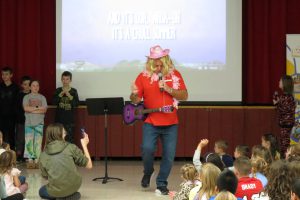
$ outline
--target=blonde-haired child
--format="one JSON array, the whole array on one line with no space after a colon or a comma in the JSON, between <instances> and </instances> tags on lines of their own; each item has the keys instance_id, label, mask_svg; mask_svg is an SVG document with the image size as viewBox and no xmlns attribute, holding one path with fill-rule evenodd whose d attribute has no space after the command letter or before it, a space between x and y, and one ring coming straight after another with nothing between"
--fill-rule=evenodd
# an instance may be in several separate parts
<instances>
[{"instance_id":1,"label":"blonde-haired child","mask_svg":"<svg viewBox=\"0 0 300 200\"><path fill-rule=\"evenodd\" d=\"M180 185L180 187L181 187L179 192L171 191L169 193L170 198L174 200L188 200L189 198L189 194L191 189L200 184L200 182L198 179L198 174L197 170L194 165L190 164L186 164L182 166L180 170L181 176L184 180Z\"/></svg>"},{"instance_id":2,"label":"blonde-haired child","mask_svg":"<svg viewBox=\"0 0 300 200\"><path fill-rule=\"evenodd\" d=\"M254 145L252 148L252 150L251 159L255 157L259 157L264 159L267 163L269 166L273 161L272 156L269 150L261 145Z\"/></svg>"},{"instance_id":3,"label":"blonde-haired child","mask_svg":"<svg viewBox=\"0 0 300 200\"><path fill-rule=\"evenodd\" d=\"M272 157L271 152L265 147L261 145L256 145L252 147L251 164L252 167L250 176L248 177L253 177L259 179L261 182L264 188L265 188L268 182L268 180L266 177L267 172L269 167L273 160Z\"/></svg>"},{"instance_id":4,"label":"blonde-haired child","mask_svg":"<svg viewBox=\"0 0 300 200\"><path fill-rule=\"evenodd\" d=\"M200 180L202 184L201 188L200 189L196 187L190 191L189 200L207 200L216 195L217 193L216 191L217 179L221 172L221 170L213 164L211 163L205 163L201 169L200 174ZM195 190L199 192L195 194Z\"/></svg>"},{"instance_id":5,"label":"blonde-haired child","mask_svg":"<svg viewBox=\"0 0 300 200\"><path fill-rule=\"evenodd\" d=\"M266 174L269 166L267 162L262 158L258 156L254 156L256 157L252 157L250 161L251 161L252 170L251 171L250 177L252 177L256 178L260 180L263 186L263 187L267 187L266 186L268 182L267 177L266 179Z\"/></svg>"},{"instance_id":6,"label":"blonde-haired child","mask_svg":"<svg viewBox=\"0 0 300 200\"><path fill-rule=\"evenodd\" d=\"M237 200L237 198L231 193L227 191L221 191L215 198L215 200Z\"/></svg>"},{"instance_id":7,"label":"blonde-haired child","mask_svg":"<svg viewBox=\"0 0 300 200\"><path fill-rule=\"evenodd\" d=\"M16 156L14 151L10 150L8 150L0 149L0 171L1 181L3 181L5 186L6 187L2 189L4 194L1 194L1 198L4 198L20 193L24 194L27 190L28 189L28 185L25 181L25 177L20 178L20 175L21 171L14 167L16 162Z\"/></svg>"}]
</instances>

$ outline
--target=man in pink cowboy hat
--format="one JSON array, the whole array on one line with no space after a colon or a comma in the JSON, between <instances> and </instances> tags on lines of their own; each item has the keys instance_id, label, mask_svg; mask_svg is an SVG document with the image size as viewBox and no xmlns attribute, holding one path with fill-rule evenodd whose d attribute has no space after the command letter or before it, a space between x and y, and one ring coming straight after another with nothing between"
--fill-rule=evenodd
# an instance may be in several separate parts
<instances>
[{"instance_id":1,"label":"man in pink cowboy hat","mask_svg":"<svg viewBox=\"0 0 300 200\"><path fill-rule=\"evenodd\" d=\"M141 182L141 186L144 188L149 188L151 177L154 173L153 163L154 161L154 151L155 153L158 138L160 138L162 146L162 158L160 166L160 170L156 179L157 188L156 193L164 195L168 195L169 191L167 187L168 183L167 179L170 173L176 152L176 148L178 127L177 106L179 100L187 100L188 94L184 81L180 73L176 70L170 57L169 56L169 49L162 49L158 44L150 49L150 54L147 59L145 70L139 74L135 81L131 86L131 93L130 98L132 102L136 104L141 102L143 99L145 108L150 109L159 108L170 105L175 108L171 113L158 112L150 113L145 120L143 127L142 155L144 167L144 175Z\"/></svg>"}]
</instances>

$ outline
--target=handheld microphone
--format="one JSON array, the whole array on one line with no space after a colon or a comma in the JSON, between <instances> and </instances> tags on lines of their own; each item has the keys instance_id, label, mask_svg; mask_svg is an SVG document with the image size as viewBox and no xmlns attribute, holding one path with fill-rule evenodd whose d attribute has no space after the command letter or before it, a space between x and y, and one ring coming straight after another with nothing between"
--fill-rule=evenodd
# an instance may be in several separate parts
<instances>
[{"instance_id":1,"label":"handheld microphone","mask_svg":"<svg viewBox=\"0 0 300 200\"><path fill-rule=\"evenodd\" d=\"M85 135L84 136L85 131L85 128L83 127L80 128L80 130L83 138Z\"/></svg>"},{"instance_id":2,"label":"handheld microphone","mask_svg":"<svg viewBox=\"0 0 300 200\"><path fill-rule=\"evenodd\" d=\"M159 81L163 80L162 79L162 73L160 72L158 73ZM164 90L164 88L160 88L160 91L163 92Z\"/></svg>"}]
</instances>

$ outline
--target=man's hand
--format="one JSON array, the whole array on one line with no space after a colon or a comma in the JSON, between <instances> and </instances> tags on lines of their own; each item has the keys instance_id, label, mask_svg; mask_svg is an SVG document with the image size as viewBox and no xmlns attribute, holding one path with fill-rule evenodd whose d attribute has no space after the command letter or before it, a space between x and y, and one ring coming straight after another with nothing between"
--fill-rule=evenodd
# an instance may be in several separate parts
<instances>
[{"instance_id":1,"label":"man's hand","mask_svg":"<svg viewBox=\"0 0 300 200\"><path fill-rule=\"evenodd\" d=\"M133 94L137 94L138 92L138 88L135 83L136 82L132 82L131 85L131 93Z\"/></svg>"},{"instance_id":2,"label":"man's hand","mask_svg":"<svg viewBox=\"0 0 300 200\"><path fill-rule=\"evenodd\" d=\"M132 102L132 103L136 104L140 102L141 101L141 97L140 99L137 94L138 94L138 88L135 83L136 82L132 82L131 85L131 92L130 99Z\"/></svg>"}]
</instances>

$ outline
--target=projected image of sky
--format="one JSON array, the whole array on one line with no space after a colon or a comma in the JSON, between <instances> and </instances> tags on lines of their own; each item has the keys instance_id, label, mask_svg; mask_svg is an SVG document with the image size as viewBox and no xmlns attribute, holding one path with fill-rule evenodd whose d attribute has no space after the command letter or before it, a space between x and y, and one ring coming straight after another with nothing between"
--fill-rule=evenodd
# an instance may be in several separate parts
<instances>
[{"instance_id":1,"label":"projected image of sky","mask_svg":"<svg viewBox=\"0 0 300 200\"><path fill-rule=\"evenodd\" d=\"M149 54L150 47L158 44L171 50L170 55L176 62L186 67L201 69L200 67L209 63L216 63L221 66L226 64L226 0L168 0L164 1L158 0L145 1L139 0L128 0L124 1L114 0L62 0L62 53L61 61L65 69L69 64L75 62L79 65L89 63L96 67L111 69L121 62L126 61L130 62L135 61L145 62L145 56Z\"/></svg>"}]
</instances>

